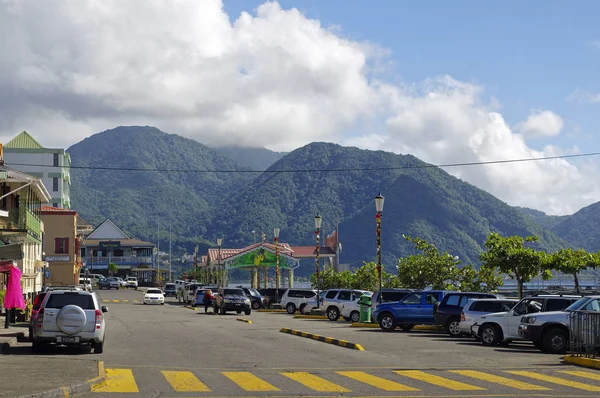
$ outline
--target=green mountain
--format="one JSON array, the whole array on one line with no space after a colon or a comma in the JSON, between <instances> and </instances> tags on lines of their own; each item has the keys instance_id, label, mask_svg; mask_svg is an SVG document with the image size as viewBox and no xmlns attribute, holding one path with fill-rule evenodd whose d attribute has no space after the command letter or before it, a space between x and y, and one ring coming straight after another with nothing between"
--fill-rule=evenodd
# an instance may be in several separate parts
<instances>
[{"instance_id":1,"label":"green mountain","mask_svg":"<svg viewBox=\"0 0 600 398\"><path fill-rule=\"evenodd\" d=\"M583 248L589 251L596 252L600 250L600 235L597 234L600 227L600 202L598 202L583 208L574 214L565 218L563 221L552 227L553 232L564 239L574 248Z\"/></svg>"},{"instance_id":2,"label":"green mountain","mask_svg":"<svg viewBox=\"0 0 600 398\"><path fill-rule=\"evenodd\" d=\"M569 218L571 216L562 216L548 215L541 211L529 208L521 207L515 207L533 221L540 225L545 227L551 229L562 222Z\"/></svg>"},{"instance_id":3,"label":"green mountain","mask_svg":"<svg viewBox=\"0 0 600 398\"><path fill-rule=\"evenodd\" d=\"M284 152L277 152L269 150L265 148L253 148L229 146L230 147L225 147L213 148L218 152L232 159L235 159L238 163L246 166L252 169L252 170L263 171L287 154Z\"/></svg>"}]
</instances>

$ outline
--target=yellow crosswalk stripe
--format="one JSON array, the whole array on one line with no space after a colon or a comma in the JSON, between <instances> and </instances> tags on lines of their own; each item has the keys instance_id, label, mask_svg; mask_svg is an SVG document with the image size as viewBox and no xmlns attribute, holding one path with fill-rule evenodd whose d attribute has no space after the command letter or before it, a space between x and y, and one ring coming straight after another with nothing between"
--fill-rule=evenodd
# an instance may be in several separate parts
<instances>
[{"instance_id":1,"label":"yellow crosswalk stripe","mask_svg":"<svg viewBox=\"0 0 600 398\"><path fill-rule=\"evenodd\" d=\"M131 369L105 369L106 377L106 385L93 389L94 392L126 393L137 393L139 390L133 375Z\"/></svg>"},{"instance_id":2,"label":"yellow crosswalk stripe","mask_svg":"<svg viewBox=\"0 0 600 398\"><path fill-rule=\"evenodd\" d=\"M109 300L103 300L104 303L108 303L111 301Z\"/></svg>"},{"instance_id":3,"label":"yellow crosswalk stripe","mask_svg":"<svg viewBox=\"0 0 600 398\"><path fill-rule=\"evenodd\" d=\"M180 392L210 392L211 390L208 386L200 381L192 372L188 371L161 371L161 372L165 378L175 391Z\"/></svg>"},{"instance_id":4,"label":"yellow crosswalk stripe","mask_svg":"<svg viewBox=\"0 0 600 398\"><path fill-rule=\"evenodd\" d=\"M341 372L336 372L336 373L369 385L376 387L385 391L420 391L419 389L408 386L395 382L379 377L371 375L365 372L359 371L345 371Z\"/></svg>"},{"instance_id":5,"label":"yellow crosswalk stripe","mask_svg":"<svg viewBox=\"0 0 600 398\"><path fill-rule=\"evenodd\" d=\"M543 381L550 383L583 390L588 391L596 392L600 392L600 386L596 386L588 384L572 381L570 380L529 371L506 371L509 373L538 380Z\"/></svg>"},{"instance_id":6,"label":"yellow crosswalk stripe","mask_svg":"<svg viewBox=\"0 0 600 398\"><path fill-rule=\"evenodd\" d=\"M133 300L134 303L138 303L141 301L137 300Z\"/></svg>"},{"instance_id":7,"label":"yellow crosswalk stripe","mask_svg":"<svg viewBox=\"0 0 600 398\"><path fill-rule=\"evenodd\" d=\"M416 370L410 370L406 371L393 371L400 375L425 382L431 384L446 388L457 391L479 391L487 389L476 386L452 380L446 378Z\"/></svg>"},{"instance_id":8,"label":"yellow crosswalk stripe","mask_svg":"<svg viewBox=\"0 0 600 398\"><path fill-rule=\"evenodd\" d=\"M125 303L129 303L129 300L121 300Z\"/></svg>"},{"instance_id":9,"label":"yellow crosswalk stripe","mask_svg":"<svg viewBox=\"0 0 600 398\"><path fill-rule=\"evenodd\" d=\"M306 372L287 372L281 374L307 387L312 390L320 392L350 392L352 391L319 377Z\"/></svg>"},{"instance_id":10,"label":"yellow crosswalk stripe","mask_svg":"<svg viewBox=\"0 0 600 398\"><path fill-rule=\"evenodd\" d=\"M119 300L113 300L113 303L119 303Z\"/></svg>"},{"instance_id":11,"label":"yellow crosswalk stripe","mask_svg":"<svg viewBox=\"0 0 600 398\"><path fill-rule=\"evenodd\" d=\"M482 372L469 370L450 370L449 372L458 374L464 376L473 378L487 382L503 385L509 387L515 388L521 390L532 390L541 391L552 390L549 388L532 384L504 377Z\"/></svg>"},{"instance_id":12,"label":"yellow crosswalk stripe","mask_svg":"<svg viewBox=\"0 0 600 398\"><path fill-rule=\"evenodd\" d=\"M589 379L593 380L600 381L600 374L584 371L560 371L560 373L562 373L570 375Z\"/></svg>"},{"instance_id":13,"label":"yellow crosswalk stripe","mask_svg":"<svg viewBox=\"0 0 600 398\"><path fill-rule=\"evenodd\" d=\"M231 380L244 390L247 391L259 392L272 391L280 391L278 388L265 381L261 379L249 372L222 372L222 374Z\"/></svg>"}]
</instances>

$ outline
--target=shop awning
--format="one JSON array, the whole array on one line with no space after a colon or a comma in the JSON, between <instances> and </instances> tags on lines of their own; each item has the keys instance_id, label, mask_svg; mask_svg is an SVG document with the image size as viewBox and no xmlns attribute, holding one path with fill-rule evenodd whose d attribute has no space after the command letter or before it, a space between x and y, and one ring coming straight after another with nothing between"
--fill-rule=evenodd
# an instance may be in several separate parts
<instances>
[{"instance_id":1,"label":"shop awning","mask_svg":"<svg viewBox=\"0 0 600 398\"><path fill-rule=\"evenodd\" d=\"M0 259L5 260L22 260L24 255L23 251L22 244L18 243L12 243L14 244L0 245Z\"/></svg>"},{"instance_id":2,"label":"shop awning","mask_svg":"<svg viewBox=\"0 0 600 398\"><path fill-rule=\"evenodd\" d=\"M16 266L16 262L12 260L6 260L4 261L0 261L0 273L9 273L11 268L14 266Z\"/></svg>"}]
</instances>

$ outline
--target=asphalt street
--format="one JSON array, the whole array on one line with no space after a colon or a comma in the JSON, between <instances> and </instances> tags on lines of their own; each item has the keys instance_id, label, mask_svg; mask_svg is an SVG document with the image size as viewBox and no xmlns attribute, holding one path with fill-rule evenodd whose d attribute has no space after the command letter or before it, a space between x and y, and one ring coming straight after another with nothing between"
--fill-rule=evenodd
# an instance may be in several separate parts
<instances>
[{"instance_id":1,"label":"asphalt street","mask_svg":"<svg viewBox=\"0 0 600 398\"><path fill-rule=\"evenodd\" d=\"M561 356L544 354L527 344L517 344L506 347L488 348L470 339L454 339L437 332L384 333L376 329L358 329L343 321L296 319L284 313L264 313L254 312L250 315L204 315L203 309L191 310L169 298L165 306L142 305L143 292L122 289L117 291L98 291L100 298L109 309L107 316L107 335L104 353L93 357L105 361L108 381L106 387L87 395L94 398L147 397L234 397L267 396L385 396L453 397L600 396L600 372L561 364ZM366 351L353 350L279 332L282 327L289 328L361 344ZM238 321L239 317L251 320L252 324Z\"/></svg>"}]
</instances>

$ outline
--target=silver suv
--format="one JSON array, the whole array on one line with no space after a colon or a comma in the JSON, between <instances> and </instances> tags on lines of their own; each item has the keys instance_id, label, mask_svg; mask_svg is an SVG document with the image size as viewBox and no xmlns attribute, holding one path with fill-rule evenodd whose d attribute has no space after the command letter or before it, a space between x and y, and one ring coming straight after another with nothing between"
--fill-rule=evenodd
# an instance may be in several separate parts
<instances>
[{"instance_id":1,"label":"silver suv","mask_svg":"<svg viewBox=\"0 0 600 398\"><path fill-rule=\"evenodd\" d=\"M64 345L82 345L91 346L96 354L102 353L105 339L105 323L104 314L108 311L106 306L100 307L95 293L84 291L70 290L72 291L55 290L47 293L41 305L36 319L33 324L32 349L36 353L49 344Z\"/></svg>"}]
</instances>

